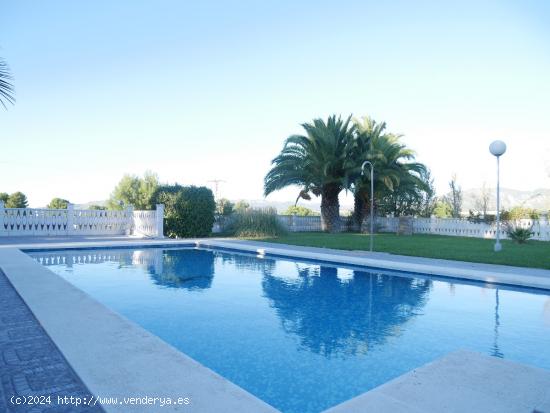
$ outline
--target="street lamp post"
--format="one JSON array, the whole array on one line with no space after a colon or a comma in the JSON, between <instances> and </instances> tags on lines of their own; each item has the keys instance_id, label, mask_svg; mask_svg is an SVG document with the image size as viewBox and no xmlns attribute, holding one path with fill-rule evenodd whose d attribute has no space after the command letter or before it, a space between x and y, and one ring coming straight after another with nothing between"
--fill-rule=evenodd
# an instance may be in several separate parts
<instances>
[{"instance_id":1,"label":"street lamp post","mask_svg":"<svg viewBox=\"0 0 550 413\"><path fill-rule=\"evenodd\" d=\"M364 176L364 169L366 165L370 165L370 251L373 252L373 231L374 227L373 223L374 215L374 199L373 195L374 191L374 178L373 180L374 169L373 164L369 161L365 161L362 165L361 172Z\"/></svg>"},{"instance_id":2,"label":"street lamp post","mask_svg":"<svg viewBox=\"0 0 550 413\"><path fill-rule=\"evenodd\" d=\"M500 156L506 152L506 144L500 140L496 140L491 143L489 147L491 154L495 156L497 160L497 198L496 209L497 207L496 216L496 241L494 247L495 252L501 251L502 247L500 240L500 194L499 171L499 162Z\"/></svg>"}]
</instances>

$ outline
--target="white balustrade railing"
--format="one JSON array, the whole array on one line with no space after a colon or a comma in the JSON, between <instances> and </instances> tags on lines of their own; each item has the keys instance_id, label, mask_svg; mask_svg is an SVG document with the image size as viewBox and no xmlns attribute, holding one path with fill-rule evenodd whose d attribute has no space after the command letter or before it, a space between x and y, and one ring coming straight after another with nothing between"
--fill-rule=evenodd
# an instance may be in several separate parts
<instances>
[{"instance_id":1,"label":"white balustrade railing","mask_svg":"<svg viewBox=\"0 0 550 413\"><path fill-rule=\"evenodd\" d=\"M74 209L73 205L69 204L67 209L12 208L5 208L3 202L0 200L0 236L60 236L83 235L131 235L143 237L163 237L163 227L164 205L157 205L156 211L134 211L131 207L120 211L106 210L86 210Z\"/></svg>"},{"instance_id":2,"label":"white balustrade railing","mask_svg":"<svg viewBox=\"0 0 550 413\"><path fill-rule=\"evenodd\" d=\"M472 222L465 219L443 218L413 218L413 233L422 234L433 234L455 236L485 238L495 238L496 234L496 224L481 223ZM516 227L531 228L534 233L532 239L546 241L550 241L550 225L547 219L534 220L530 219L522 219L513 222ZM376 221L379 231L384 232L397 232L399 218L395 217L377 217ZM507 238L505 228L503 223L501 234L501 238Z\"/></svg>"},{"instance_id":3,"label":"white balustrade railing","mask_svg":"<svg viewBox=\"0 0 550 413\"><path fill-rule=\"evenodd\" d=\"M455 236L485 238L495 238L496 230L496 224L477 223L469 221L465 219L441 218L412 218L413 234L433 234ZM321 216L301 216L279 215L278 219L289 232L312 232L321 231ZM525 219L514 221L514 225L526 228L531 228L534 233L532 239L539 240L550 241L550 224L548 219L544 219L537 220ZM376 227L378 232L397 232L399 224L399 217L376 217ZM507 238L503 225L501 234L502 238ZM368 228L368 217L365 223L364 228ZM223 232L222 224L218 230Z\"/></svg>"},{"instance_id":4,"label":"white balustrade railing","mask_svg":"<svg viewBox=\"0 0 550 413\"><path fill-rule=\"evenodd\" d=\"M308 232L321 231L321 216L308 216L286 215L279 215L278 219L281 224L291 232Z\"/></svg>"}]
</instances>

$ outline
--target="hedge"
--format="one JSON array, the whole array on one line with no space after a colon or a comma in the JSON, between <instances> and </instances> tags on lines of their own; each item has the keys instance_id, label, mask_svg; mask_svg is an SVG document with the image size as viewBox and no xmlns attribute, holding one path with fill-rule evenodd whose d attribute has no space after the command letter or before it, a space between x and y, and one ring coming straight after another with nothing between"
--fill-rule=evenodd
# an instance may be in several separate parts
<instances>
[{"instance_id":1,"label":"hedge","mask_svg":"<svg viewBox=\"0 0 550 413\"><path fill-rule=\"evenodd\" d=\"M167 236L183 238L188 237L204 237L210 235L214 221L214 215L216 206L212 191L206 187L186 186L176 185L163 185L158 187L153 195L154 204L164 204L165 208L164 227L164 231Z\"/></svg>"}]
</instances>

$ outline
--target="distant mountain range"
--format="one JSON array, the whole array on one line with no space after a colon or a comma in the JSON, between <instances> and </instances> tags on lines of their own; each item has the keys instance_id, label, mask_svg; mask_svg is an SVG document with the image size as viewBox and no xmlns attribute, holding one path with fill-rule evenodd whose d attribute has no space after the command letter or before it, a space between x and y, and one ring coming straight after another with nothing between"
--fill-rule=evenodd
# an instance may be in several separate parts
<instances>
[{"instance_id":1,"label":"distant mountain range","mask_svg":"<svg viewBox=\"0 0 550 413\"><path fill-rule=\"evenodd\" d=\"M527 208L531 208L542 211L550 211L550 189L539 189L532 191L525 191L506 188L501 188L501 209L509 209L516 206L522 206ZM478 210L482 192L481 188L463 190L463 201L462 210L466 212L471 209ZM496 210L496 188L491 188L486 191L490 194L489 199L488 210L492 211Z\"/></svg>"}]
</instances>

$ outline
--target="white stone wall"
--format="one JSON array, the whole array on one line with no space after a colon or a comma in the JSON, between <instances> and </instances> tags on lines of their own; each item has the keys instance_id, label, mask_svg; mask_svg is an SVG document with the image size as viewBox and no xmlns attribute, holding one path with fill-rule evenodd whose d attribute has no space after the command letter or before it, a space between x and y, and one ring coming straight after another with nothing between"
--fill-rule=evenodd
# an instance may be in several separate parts
<instances>
[{"instance_id":1,"label":"white stone wall","mask_svg":"<svg viewBox=\"0 0 550 413\"><path fill-rule=\"evenodd\" d=\"M131 207L120 211L104 210L83 210L75 209L71 203L67 209L12 208L6 208L0 200L0 236L60 236L83 235L132 235L146 237L163 237L163 225L164 205L157 205L156 211L134 211Z\"/></svg>"}]
</instances>

